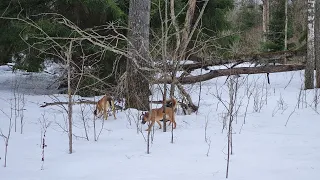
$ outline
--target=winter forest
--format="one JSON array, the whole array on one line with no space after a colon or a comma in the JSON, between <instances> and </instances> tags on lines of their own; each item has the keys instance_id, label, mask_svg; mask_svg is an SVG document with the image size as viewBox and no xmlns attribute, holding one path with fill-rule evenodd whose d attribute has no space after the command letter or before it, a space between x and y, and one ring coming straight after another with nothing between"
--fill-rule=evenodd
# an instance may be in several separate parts
<instances>
[{"instance_id":1,"label":"winter forest","mask_svg":"<svg viewBox=\"0 0 320 180\"><path fill-rule=\"evenodd\" d=\"M155 179L178 180L220 180L224 179L239 180L301 179L316 180L320 178L320 121L320 0L21 0L0 0L0 180L93 180L97 179L124 180L146 180Z\"/></svg>"}]
</instances>

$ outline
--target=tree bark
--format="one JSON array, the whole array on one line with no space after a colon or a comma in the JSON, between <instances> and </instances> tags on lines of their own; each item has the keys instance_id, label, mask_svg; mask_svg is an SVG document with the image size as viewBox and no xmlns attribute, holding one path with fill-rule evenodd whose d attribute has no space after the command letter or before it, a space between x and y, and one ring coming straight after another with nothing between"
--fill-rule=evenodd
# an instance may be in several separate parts
<instances>
[{"instance_id":1,"label":"tree bark","mask_svg":"<svg viewBox=\"0 0 320 180\"><path fill-rule=\"evenodd\" d=\"M188 103L186 105L185 109L187 109L191 108L193 111L194 112L198 111L198 109L199 107L195 105L192 101L192 98L191 97L183 87L182 84L178 83L177 82L177 86L183 96L187 99Z\"/></svg>"},{"instance_id":2,"label":"tree bark","mask_svg":"<svg viewBox=\"0 0 320 180\"><path fill-rule=\"evenodd\" d=\"M288 0L285 0L285 27L284 31L285 35L284 40L284 50L285 52L288 48L287 47L288 42L287 44L288 34ZM284 64L288 63L287 62L287 58L284 58Z\"/></svg>"},{"instance_id":3,"label":"tree bark","mask_svg":"<svg viewBox=\"0 0 320 180\"><path fill-rule=\"evenodd\" d=\"M243 67L239 68L227 69L212 70L209 72L205 74L196 76L192 76L180 78L176 79L182 84L190 84L208 80L219 77L224 76L236 75L243 74L251 74L272 73L302 70L305 68L305 65L279 65L275 66L270 66L250 67ZM165 82L170 84L172 80L170 76L166 78L157 80L155 83L160 84Z\"/></svg>"},{"instance_id":4,"label":"tree bark","mask_svg":"<svg viewBox=\"0 0 320 180\"><path fill-rule=\"evenodd\" d=\"M72 103L73 105L72 100L71 83L71 63L70 63L72 56L71 58L72 48L73 43L71 40L69 47L69 48L66 54L67 61L68 73L68 116L69 136L69 152L71 155L73 150L72 146L73 142L72 144Z\"/></svg>"},{"instance_id":5,"label":"tree bark","mask_svg":"<svg viewBox=\"0 0 320 180\"><path fill-rule=\"evenodd\" d=\"M172 82L176 81L175 80L176 75L178 68L178 63L180 59L185 59L185 52L187 47L189 43L189 37L193 35L190 33L192 26L192 22L194 15L196 4L196 0L188 0L188 10L187 10L184 24L184 28L182 30L181 43L180 40L177 40L177 45L179 45L178 52L173 57L173 63L175 68L172 71ZM170 95L171 97L174 96L175 86L175 85L176 84L172 83L170 89ZM172 18L175 18L174 11L174 2L171 0L171 6ZM172 20L174 20L174 24L176 23L175 19ZM174 30L179 30L175 27L176 29ZM181 33L177 31L176 33Z\"/></svg>"},{"instance_id":6,"label":"tree bark","mask_svg":"<svg viewBox=\"0 0 320 180\"><path fill-rule=\"evenodd\" d=\"M130 43L128 43L128 51L132 54L134 58L141 67L148 67L150 62L149 55L149 36L150 12L151 0L130 0L129 7L129 13L128 22L129 26L128 37ZM145 111L149 110L149 94L150 96L149 82L151 79L151 74L146 70L139 69L133 62L133 59L127 59L127 88L126 86L127 96L126 107L130 108L134 108Z\"/></svg>"},{"instance_id":7,"label":"tree bark","mask_svg":"<svg viewBox=\"0 0 320 180\"><path fill-rule=\"evenodd\" d=\"M266 42L267 38L268 29L269 23L269 0L262 0L263 4L263 41Z\"/></svg>"},{"instance_id":8,"label":"tree bark","mask_svg":"<svg viewBox=\"0 0 320 180\"><path fill-rule=\"evenodd\" d=\"M163 60L165 70L167 70L167 63L166 65L167 57L167 53L168 35L168 1L165 1L165 8L164 17L165 15L164 21L164 25L163 25L162 26L162 45L163 49L162 50L162 62ZM163 132L165 132L167 131L166 120L166 116L165 112L166 108L164 107L166 107L167 89L167 84L165 83L164 82L163 100ZM176 23L175 21L172 23ZM162 25L163 23L162 21ZM176 26L175 28L177 28ZM174 2L173 3L174 5Z\"/></svg>"},{"instance_id":9,"label":"tree bark","mask_svg":"<svg viewBox=\"0 0 320 180\"><path fill-rule=\"evenodd\" d=\"M188 9L186 13L185 21L183 31L182 29L181 44L179 55L180 60L181 59L184 59L185 53L185 51L189 43L189 41L188 40L190 36L192 36L190 33L192 25L192 21L193 19L196 6L196 0L189 0L188 3Z\"/></svg>"},{"instance_id":10,"label":"tree bark","mask_svg":"<svg viewBox=\"0 0 320 180\"><path fill-rule=\"evenodd\" d=\"M50 103L44 102L44 104L39 107L44 107L58 105L67 105L70 103L68 102L64 102L58 101L60 102L48 102ZM91 104L93 105L97 103L96 101L85 100L81 100L77 102L73 102L72 105L79 104Z\"/></svg>"},{"instance_id":11,"label":"tree bark","mask_svg":"<svg viewBox=\"0 0 320 180\"><path fill-rule=\"evenodd\" d=\"M175 82L177 70L179 69L179 60L181 60L185 59L186 53L187 48L199 24L207 5L209 1L205 1L196 20L192 23L193 22L194 14L196 7L196 0L188 0L188 11L187 9L185 20L184 27L182 30L181 43L179 47L178 52L174 53L173 60L174 67L171 74L172 74L172 82ZM171 84L170 95L171 97L174 96L175 84L173 83ZM171 12L173 12L172 9L174 9L174 5L173 7L174 2L171 0ZM174 21L175 19L175 15L173 15L172 17ZM180 41L177 41L178 46ZM181 33L177 31L176 33ZM177 38L179 37L178 35Z\"/></svg>"},{"instance_id":12,"label":"tree bark","mask_svg":"<svg viewBox=\"0 0 320 180\"><path fill-rule=\"evenodd\" d=\"M319 88L320 88L320 2L318 1L317 0L315 7L315 53L316 75L316 87Z\"/></svg>"},{"instance_id":13,"label":"tree bark","mask_svg":"<svg viewBox=\"0 0 320 180\"><path fill-rule=\"evenodd\" d=\"M172 23L175 29L176 41L176 46L175 51L173 58L173 59L177 59L178 50L179 50L181 42L180 33L180 29L176 19L175 11L174 0L170 0L170 15Z\"/></svg>"},{"instance_id":14,"label":"tree bark","mask_svg":"<svg viewBox=\"0 0 320 180\"><path fill-rule=\"evenodd\" d=\"M314 74L315 52L314 45L315 42L314 37L315 39L314 26L314 21L315 15L314 17L315 11L315 0L308 0L308 16L307 42L307 55L305 73L305 89L313 89L314 87Z\"/></svg>"}]
</instances>

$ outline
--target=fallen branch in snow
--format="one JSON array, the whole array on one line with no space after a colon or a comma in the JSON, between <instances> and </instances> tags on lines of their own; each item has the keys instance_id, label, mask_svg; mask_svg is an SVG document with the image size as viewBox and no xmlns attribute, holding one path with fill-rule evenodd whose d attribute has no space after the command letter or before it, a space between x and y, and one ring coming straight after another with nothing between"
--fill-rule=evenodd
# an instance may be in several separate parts
<instances>
[{"instance_id":1,"label":"fallen branch in snow","mask_svg":"<svg viewBox=\"0 0 320 180\"><path fill-rule=\"evenodd\" d=\"M67 102L62 102L58 101L60 102L48 102L50 103L44 102L44 104L39 107L44 107L58 105L66 105L69 103ZM81 100L73 102L73 105L78 104L91 104L95 105L97 103L96 101L86 100ZM121 110L124 108L120 106L115 104L115 109L117 110Z\"/></svg>"},{"instance_id":2,"label":"fallen branch in snow","mask_svg":"<svg viewBox=\"0 0 320 180\"><path fill-rule=\"evenodd\" d=\"M44 107L58 105L66 105L69 103L67 102L44 102L44 104L39 107ZM74 102L74 104L94 104L94 106L97 102L96 101L86 100L82 100ZM123 110L123 107L116 104L115 105L115 109L118 110ZM150 101L150 103L157 104L161 104L164 102L162 101ZM188 106L188 105L182 102L178 102L181 106L187 108Z\"/></svg>"},{"instance_id":3,"label":"fallen branch in snow","mask_svg":"<svg viewBox=\"0 0 320 180\"><path fill-rule=\"evenodd\" d=\"M182 69L189 72L196 69L203 68L208 70L207 67L209 66L222 65L230 63L240 62L242 63L247 62L256 63L260 62L269 63L282 63L279 61L281 61L285 58L295 57L304 56L307 54L304 50L297 50L295 51L287 51L271 52L255 54L247 54L237 55L224 59L218 59L206 61L202 63L202 62L191 64L184 64L181 66L181 70ZM202 59L194 57L196 56L192 56L188 59L192 60L199 61L198 59Z\"/></svg>"},{"instance_id":4,"label":"fallen branch in snow","mask_svg":"<svg viewBox=\"0 0 320 180\"><path fill-rule=\"evenodd\" d=\"M57 105L61 105L68 104L68 102L52 102L50 103L44 102L44 104L39 107L43 107ZM87 100L81 100L79 101L73 102L73 105L78 104L95 104L98 102Z\"/></svg>"},{"instance_id":5,"label":"fallen branch in snow","mask_svg":"<svg viewBox=\"0 0 320 180\"><path fill-rule=\"evenodd\" d=\"M208 80L219 77L224 76L236 75L243 74L252 74L271 73L284 72L301 70L305 68L305 65L278 65L274 66L270 66L250 67L243 67L239 68L227 69L212 70L209 72L202 75L194 76L190 76L176 79L182 84L190 84ZM169 83L173 82L171 77L166 77L168 78L159 79L155 81L155 84Z\"/></svg>"},{"instance_id":6,"label":"fallen branch in snow","mask_svg":"<svg viewBox=\"0 0 320 180\"><path fill-rule=\"evenodd\" d=\"M178 88L179 89L181 94L185 97L188 102L189 103L185 106L187 107L184 107L182 104L182 108L185 108L187 110L190 108L191 108L193 112L199 111L198 110L199 107L197 106L192 102L192 98L191 97L184 88L181 83L178 83L176 84Z\"/></svg>"}]
</instances>

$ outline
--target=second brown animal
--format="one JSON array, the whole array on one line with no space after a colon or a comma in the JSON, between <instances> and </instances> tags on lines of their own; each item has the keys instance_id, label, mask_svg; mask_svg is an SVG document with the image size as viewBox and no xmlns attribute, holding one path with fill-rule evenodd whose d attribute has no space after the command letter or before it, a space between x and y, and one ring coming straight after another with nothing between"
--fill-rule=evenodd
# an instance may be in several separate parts
<instances>
[{"instance_id":1,"label":"second brown animal","mask_svg":"<svg viewBox=\"0 0 320 180\"><path fill-rule=\"evenodd\" d=\"M96 116L101 113L103 113L104 119L107 120L108 116L107 112L110 107L112 108L112 112L113 112L114 119L116 119L115 113L115 109L114 102L113 98L110 96L104 95L106 96L104 96L98 101L96 105L96 109L94 111L94 115Z\"/></svg>"},{"instance_id":2,"label":"second brown animal","mask_svg":"<svg viewBox=\"0 0 320 180\"><path fill-rule=\"evenodd\" d=\"M169 126L172 122L173 124L173 129L177 128L176 127L175 116L176 105L177 103L176 99L172 98L171 99L165 101L166 106L164 107L153 109L151 111L151 117L149 112L143 113L142 114L142 124L144 124L147 122L151 121L151 123L146 131L150 131L155 122L156 122L160 125L159 129L163 128L162 127L160 120L162 120L164 115L163 111L165 107L166 120L168 120L170 121Z\"/></svg>"}]
</instances>

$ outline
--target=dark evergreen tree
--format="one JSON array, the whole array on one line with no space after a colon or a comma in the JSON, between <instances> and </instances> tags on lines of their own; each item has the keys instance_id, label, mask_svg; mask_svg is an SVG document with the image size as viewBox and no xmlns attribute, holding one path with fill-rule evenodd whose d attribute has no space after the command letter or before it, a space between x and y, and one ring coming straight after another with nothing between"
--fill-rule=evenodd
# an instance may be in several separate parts
<instances>
[{"instance_id":1,"label":"dark evergreen tree","mask_svg":"<svg viewBox=\"0 0 320 180\"><path fill-rule=\"evenodd\" d=\"M35 16L33 15L50 12L60 14L70 20L82 29L91 28L115 21L127 27L129 0L108 0L104 1L96 0L24 0L17 1L3 0L0 3L0 14L7 17L15 17L19 14L21 18L26 17L30 18L42 28L49 36L56 37L67 37L74 36L70 30L58 23L51 16ZM0 63L7 63L15 56L16 68L24 69L28 71L37 71L41 70L41 63L47 58L58 60L58 58L38 51L37 48L41 48L51 51L49 44L38 44L31 48L20 38L25 38L29 44L33 44L38 41L31 36L42 36L38 30L18 21L0 19ZM123 72L125 69L125 59L111 52L105 52L102 57L92 55L102 50L88 42L82 41L80 49L79 44L74 48L73 59L76 71L82 71L77 66L81 67L82 62L81 57L82 51L91 56L87 56L87 64L91 64L98 59L101 59L95 65L97 69L94 73L95 76L102 79L106 83L98 89L107 88L107 83L116 84L114 76L106 78L112 71L116 57L121 59L119 71ZM233 9L233 0L218 0L212 1L210 0L204 14L201 25L204 30L201 37L204 41L209 37L218 37L222 31L230 29L231 25L226 16L229 11ZM153 32L158 33L160 28L160 14L157 5L160 2L163 6L163 1L156 0L152 0L152 4L150 16L151 20L150 25ZM175 3L176 12L180 12L177 17L180 28L183 26L186 9L183 9L189 0L176 0ZM220 39L216 42L223 47L227 47L231 45L233 41L233 37L225 37ZM79 85L84 86L90 84L94 84L95 80L91 77L83 77ZM198 0L194 20L196 19L204 2ZM92 92L90 87L81 89L82 94L93 95L87 93ZM103 36L112 32L106 30L102 30L97 32ZM154 38L150 36L150 43ZM61 45L67 42L60 41ZM121 33L126 34L125 29ZM193 40L189 46L193 46ZM127 44L123 44L124 49Z\"/></svg>"},{"instance_id":2,"label":"dark evergreen tree","mask_svg":"<svg viewBox=\"0 0 320 180\"><path fill-rule=\"evenodd\" d=\"M276 0L272 0L270 4L270 11L271 15L269 27L269 31L267 35L267 42L262 46L262 50L265 51L280 51L284 50L285 28L285 0L280 0L282 1ZM289 15L288 24L288 39L292 37L292 19ZM289 5L288 11L290 14L290 7ZM287 47L289 48L293 46L293 45L292 44Z\"/></svg>"},{"instance_id":3,"label":"dark evergreen tree","mask_svg":"<svg viewBox=\"0 0 320 180\"><path fill-rule=\"evenodd\" d=\"M249 30L261 24L262 18L261 19L262 14L261 9L258 8L257 4L250 2L246 3L244 3L239 7L239 11L236 18L235 23L235 28L241 32L244 32Z\"/></svg>"}]
</instances>

